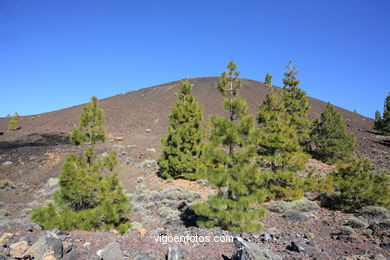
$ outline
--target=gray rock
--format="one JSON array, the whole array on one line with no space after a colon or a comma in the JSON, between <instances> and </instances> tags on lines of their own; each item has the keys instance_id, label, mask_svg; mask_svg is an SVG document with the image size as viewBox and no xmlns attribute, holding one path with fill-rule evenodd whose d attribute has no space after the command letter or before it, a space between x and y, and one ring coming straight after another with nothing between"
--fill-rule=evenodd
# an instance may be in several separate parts
<instances>
[{"instance_id":1,"label":"gray rock","mask_svg":"<svg viewBox=\"0 0 390 260\"><path fill-rule=\"evenodd\" d=\"M183 255L183 251L181 247L177 245L171 245L173 246L169 246L168 255L168 260L179 260L184 258Z\"/></svg>"},{"instance_id":2,"label":"gray rock","mask_svg":"<svg viewBox=\"0 0 390 260\"><path fill-rule=\"evenodd\" d=\"M57 258L61 257L63 248L62 245L62 241L58 239L52 238L54 237L41 236L27 251L25 254L33 258L38 259L43 259L46 253L46 252L50 251L54 252L54 254Z\"/></svg>"},{"instance_id":3,"label":"gray rock","mask_svg":"<svg viewBox=\"0 0 390 260\"><path fill-rule=\"evenodd\" d=\"M123 260L124 258L123 253L121 249L120 244L117 242L112 242L103 249L101 250L100 255L98 254L104 260Z\"/></svg>"},{"instance_id":4,"label":"gray rock","mask_svg":"<svg viewBox=\"0 0 390 260\"><path fill-rule=\"evenodd\" d=\"M158 165L156 160L145 160L142 162L137 164L137 167L142 168L153 168L158 166L156 165Z\"/></svg>"},{"instance_id":5,"label":"gray rock","mask_svg":"<svg viewBox=\"0 0 390 260\"><path fill-rule=\"evenodd\" d=\"M127 166L128 165L132 165L130 166L134 165L134 162L132 158L130 157L126 157L124 160Z\"/></svg>"},{"instance_id":6,"label":"gray rock","mask_svg":"<svg viewBox=\"0 0 390 260\"><path fill-rule=\"evenodd\" d=\"M253 243L247 242L242 239L243 238L237 237L234 239L234 243L237 250L234 254L232 258L234 260L282 260L282 258L276 254L274 253L269 249L265 247L260 246Z\"/></svg>"},{"instance_id":7,"label":"gray rock","mask_svg":"<svg viewBox=\"0 0 390 260\"><path fill-rule=\"evenodd\" d=\"M320 252L320 250L315 244L313 240L309 240L305 241L301 240L295 240L297 241L292 241L290 245L288 245L286 249L292 251L298 252L310 257Z\"/></svg>"},{"instance_id":8,"label":"gray rock","mask_svg":"<svg viewBox=\"0 0 390 260\"><path fill-rule=\"evenodd\" d=\"M263 241L267 242L271 240L272 238L270 234L266 233L262 235L261 236L261 241Z\"/></svg>"},{"instance_id":9,"label":"gray rock","mask_svg":"<svg viewBox=\"0 0 390 260\"><path fill-rule=\"evenodd\" d=\"M130 149L135 149L136 147L136 145L127 145L127 148Z\"/></svg>"},{"instance_id":10,"label":"gray rock","mask_svg":"<svg viewBox=\"0 0 390 260\"><path fill-rule=\"evenodd\" d=\"M153 153L157 151L153 148L147 148L146 151L149 152L153 152Z\"/></svg>"},{"instance_id":11,"label":"gray rock","mask_svg":"<svg viewBox=\"0 0 390 260\"><path fill-rule=\"evenodd\" d=\"M6 166L14 164L10 161L7 161L3 163L3 166Z\"/></svg>"},{"instance_id":12,"label":"gray rock","mask_svg":"<svg viewBox=\"0 0 390 260\"><path fill-rule=\"evenodd\" d=\"M145 132L149 133L153 131L150 129L145 129Z\"/></svg>"},{"instance_id":13,"label":"gray rock","mask_svg":"<svg viewBox=\"0 0 390 260\"><path fill-rule=\"evenodd\" d=\"M117 149L124 149L125 147L125 146L117 144L112 145L112 148Z\"/></svg>"}]
</instances>

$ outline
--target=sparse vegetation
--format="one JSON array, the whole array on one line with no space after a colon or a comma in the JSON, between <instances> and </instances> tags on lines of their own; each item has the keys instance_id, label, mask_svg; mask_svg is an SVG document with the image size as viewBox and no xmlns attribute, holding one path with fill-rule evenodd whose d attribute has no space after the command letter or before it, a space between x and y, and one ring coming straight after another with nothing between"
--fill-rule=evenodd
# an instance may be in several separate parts
<instances>
[{"instance_id":1,"label":"sparse vegetation","mask_svg":"<svg viewBox=\"0 0 390 260\"><path fill-rule=\"evenodd\" d=\"M19 129L19 116L17 112L15 112L15 114L10 119L8 123L8 129L12 131L15 131ZM8 119L8 116L7 117Z\"/></svg>"},{"instance_id":2,"label":"sparse vegetation","mask_svg":"<svg viewBox=\"0 0 390 260\"><path fill-rule=\"evenodd\" d=\"M178 100L172 107L172 111L168 119L169 124L168 131L168 135L162 139L162 153L158 161L160 168L160 175L165 178L177 178L181 176L191 179L196 179L196 168L199 163L199 159L201 154L202 144L204 137L204 131L202 125L202 112L203 108L197 104L195 98L191 93L192 87L190 83L185 79L179 89Z\"/></svg>"},{"instance_id":3,"label":"sparse vegetation","mask_svg":"<svg viewBox=\"0 0 390 260\"><path fill-rule=\"evenodd\" d=\"M83 155L78 155L72 154L67 156L63 165L61 174L59 178L59 185L60 189L54 194L54 202L44 206L37 207L32 212L32 219L41 225L46 229L57 228L64 230L71 230L75 229L92 230L107 229L116 228L118 232L123 233L130 228L130 224L126 217L130 209L130 205L129 198L125 195L119 182L117 174L106 175L102 172L112 173L117 160L116 154L112 152L100 159L98 159L92 145L98 141L104 141L105 133L104 126L103 111L98 108L97 99L93 97L91 103L83 110L83 114L80 118L80 128L72 132L72 141L76 144L88 143L88 146Z\"/></svg>"}]
</instances>

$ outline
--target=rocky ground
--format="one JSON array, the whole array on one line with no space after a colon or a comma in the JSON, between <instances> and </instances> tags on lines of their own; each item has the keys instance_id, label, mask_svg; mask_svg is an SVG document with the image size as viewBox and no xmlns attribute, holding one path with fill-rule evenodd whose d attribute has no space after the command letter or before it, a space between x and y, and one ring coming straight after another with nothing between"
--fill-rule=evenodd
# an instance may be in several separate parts
<instances>
[{"instance_id":1,"label":"rocky ground","mask_svg":"<svg viewBox=\"0 0 390 260\"><path fill-rule=\"evenodd\" d=\"M20 130L13 132L6 130L6 120L0 118L0 259L14 258L19 259L210 259L390 259L390 213L381 209L369 209L365 211L349 213L327 209L319 206L318 194L306 194L306 199L292 203L275 202L267 205L270 214L263 220L264 230L257 233L233 233L218 229L203 229L194 226L194 216L189 207L194 202L206 199L208 195L215 192L204 179L194 182L183 180L166 181L157 176L158 169L156 160L160 152L160 139L166 128L166 120L171 105L176 99L175 92L179 82L173 82L165 85L124 94L100 101L105 111L109 135L106 143L98 145L97 150L100 155L113 150L117 151L120 159L116 170L132 202L133 208L130 217L133 224L132 230L122 236L113 231L88 232L84 231L63 232L56 230L42 230L28 218L32 208L50 202L53 193L58 187L58 176L65 156L70 153L81 153L83 148L70 145L68 137L70 130L77 126L77 119L81 110L80 106L35 116L22 117ZM354 134L358 143L357 154L372 160L376 169L390 169L390 137L376 135L372 130L372 120L339 108L343 114L350 132ZM215 78L192 79L194 93L205 107L206 118L213 113L221 114L220 99L214 90ZM217 243L212 242L164 243L154 241L156 237L169 236L226 236L235 238L234 242ZM265 96L266 87L255 81L246 81L242 93L247 99L253 112ZM311 159L304 173L314 171L322 175L333 171L334 167ZM322 101L310 99L312 107L310 111L311 117L317 116L326 104Z\"/></svg>"}]
</instances>

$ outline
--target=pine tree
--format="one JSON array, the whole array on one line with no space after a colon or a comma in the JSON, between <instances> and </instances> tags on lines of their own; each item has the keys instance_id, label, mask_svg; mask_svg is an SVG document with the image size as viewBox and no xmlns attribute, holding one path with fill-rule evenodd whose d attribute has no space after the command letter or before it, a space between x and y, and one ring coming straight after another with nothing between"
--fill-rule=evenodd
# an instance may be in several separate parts
<instances>
[{"instance_id":1,"label":"pine tree","mask_svg":"<svg viewBox=\"0 0 390 260\"><path fill-rule=\"evenodd\" d=\"M385 100L383 116L381 118L379 111L377 111L376 116L375 124L374 127L380 134L389 135L390 135L390 92L389 94Z\"/></svg>"},{"instance_id":2,"label":"pine tree","mask_svg":"<svg viewBox=\"0 0 390 260\"><path fill-rule=\"evenodd\" d=\"M106 134L104 127L104 114L103 110L98 108L98 101L96 97L92 97L91 101L88 105L83 108L83 111L80 117L80 127L73 130L71 136L71 140L74 144L78 145L82 143L93 144L99 141L104 142Z\"/></svg>"},{"instance_id":3,"label":"pine tree","mask_svg":"<svg viewBox=\"0 0 390 260\"><path fill-rule=\"evenodd\" d=\"M286 111L291 117L290 121L290 125L296 128L298 132L299 141L302 146L306 146L309 138L310 128L310 122L308 119L308 111L310 107L307 96L306 97L306 92L299 88L300 81L295 77L298 73L295 66L292 66L292 62L290 61L286 68L289 72L284 73L284 77L283 81L284 85L281 92L281 96L285 106Z\"/></svg>"},{"instance_id":4,"label":"pine tree","mask_svg":"<svg viewBox=\"0 0 390 260\"><path fill-rule=\"evenodd\" d=\"M13 117L9 120L8 125L8 129L14 131L18 130L19 126L19 116L17 112L16 111Z\"/></svg>"},{"instance_id":5,"label":"pine tree","mask_svg":"<svg viewBox=\"0 0 390 260\"><path fill-rule=\"evenodd\" d=\"M381 120L381 115L379 111L377 110L376 109L375 116L375 120L376 122Z\"/></svg>"},{"instance_id":6,"label":"pine tree","mask_svg":"<svg viewBox=\"0 0 390 260\"><path fill-rule=\"evenodd\" d=\"M350 159L339 164L337 170L331 174L335 188L340 194L336 196L334 201L328 203L332 203L333 208L334 207L349 209L357 209L367 205L374 205L383 206L390 209L390 177L388 172L384 171L373 171L371 164L367 159Z\"/></svg>"},{"instance_id":7,"label":"pine tree","mask_svg":"<svg viewBox=\"0 0 390 260\"><path fill-rule=\"evenodd\" d=\"M85 150L83 155L78 155L72 154L67 156L62 167L62 171L59 178L59 189L54 195L54 203L50 203L47 207L43 206L35 208L32 213L32 219L41 225L46 229L57 228L64 230L72 230L77 229L92 230L116 228L122 234L131 227L126 217L130 210L130 204L129 199L123 191L116 173L112 173L117 161L116 153L112 152L99 160L92 145L99 141L103 142L105 130L104 126L103 111L97 107L97 98L92 98L91 103L84 108L82 116L80 118L80 128L73 131L71 140L78 144L86 143L88 146ZM113 174L107 175L108 171Z\"/></svg>"},{"instance_id":8,"label":"pine tree","mask_svg":"<svg viewBox=\"0 0 390 260\"><path fill-rule=\"evenodd\" d=\"M248 107L245 101L237 96L241 82L238 77L237 66L232 62L228 62L227 71L221 74L217 87L225 97L224 106L228 114L228 118L213 116L211 119L211 129L209 135L209 142L205 147L203 157L204 161L203 168L212 184L218 188L218 194L214 196L210 196L206 202L196 204L192 207L199 218L197 222L199 226L204 226L208 227L219 226L227 230L248 232L260 230L263 226L258 220L265 216L266 211L261 206L267 195L267 191L261 188L265 181L253 159L256 154L256 150L252 142L252 135L254 128L254 122L253 118L248 111Z\"/></svg>"},{"instance_id":9,"label":"pine tree","mask_svg":"<svg viewBox=\"0 0 390 260\"><path fill-rule=\"evenodd\" d=\"M325 162L333 163L339 160L343 160L351 157L354 150L355 144L353 136L346 131L345 123L341 114L334 109L332 105L328 103L325 109L318 119L315 120L311 135L311 139L313 143L311 150L314 156Z\"/></svg>"},{"instance_id":10,"label":"pine tree","mask_svg":"<svg viewBox=\"0 0 390 260\"><path fill-rule=\"evenodd\" d=\"M267 72L265 78L265 84L269 86L270 84L271 86L272 79L272 75Z\"/></svg>"},{"instance_id":11,"label":"pine tree","mask_svg":"<svg viewBox=\"0 0 390 260\"><path fill-rule=\"evenodd\" d=\"M193 95L191 94L192 88L191 84L185 79L179 89L178 100L172 107L172 111L168 119L169 125L167 137L162 139L162 154L158 161L160 168L160 175L165 178L177 178L181 176L192 179L197 177L195 173L197 165L199 164L199 159L201 152L201 148L204 137L204 131L202 127L202 106L198 105Z\"/></svg>"},{"instance_id":12,"label":"pine tree","mask_svg":"<svg viewBox=\"0 0 390 260\"><path fill-rule=\"evenodd\" d=\"M302 181L296 174L297 170L304 169L305 165L309 158L307 154L303 153L299 141L297 130L290 123L291 117L286 113L286 109L280 96L275 93L272 87L269 87L269 91L264 102L259 106L258 121L260 128L256 130L255 141L257 148L258 158L258 162L262 168L271 170L267 184L267 188L274 193L276 197L290 199L296 199L303 196Z\"/></svg>"}]
</instances>

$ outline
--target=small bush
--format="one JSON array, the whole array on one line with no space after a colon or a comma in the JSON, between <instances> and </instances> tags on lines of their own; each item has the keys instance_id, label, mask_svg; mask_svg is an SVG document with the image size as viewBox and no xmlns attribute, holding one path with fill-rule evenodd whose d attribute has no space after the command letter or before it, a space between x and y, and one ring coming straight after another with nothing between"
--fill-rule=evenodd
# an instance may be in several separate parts
<instances>
[{"instance_id":1,"label":"small bush","mask_svg":"<svg viewBox=\"0 0 390 260\"><path fill-rule=\"evenodd\" d=\"M308 220L308 217L306 215L299 211L293 210L289 210L291 211L288 211L282 216L289 220L296 222L304 222Z\"/></svg>"},{"instance_id":2,"label":"small bush","mask_svg":"<svg viewBox=\"0 0 390 260\"><path fill-rule=\"evenodd\" d=\"M283 213L288 211L292 211L307 212L319 209L320 208L318 204L305 198L302 198L302 199L294 201L289 202L283 201L275 201L265 204L265 207L270 211L279 213Z\"/></svg>"},{"instance_id":3,"label":"small bush","mask_svg":"<svg viewBox=\"0 0 390 260\"><path fill-rule=\"evenodd\" d=\"M7 179L0 179L0 189L3 189L7 187L13 187L15 186L13 182L11 180Z\"/></svg>"},{"instance_id":4,"label":"small bush","mask_svg":"<svg viewBox=\"0 0 390 260\"><path fill-rule=\"evenodd\" d=\"M370 224L374 223L378 223L383 220L386 219L390 218L390 212L386 208L375 206L366 206L360 211L360 215Z\"/></svg>"},{"instance_id":5,"label":"small bush","mask_svg":"<svg viewBox=\"0 0 390 260\"><path fill-rule=\"evenodd\" d=\"M348 226L340 226L334 234L339 235L347 236L355 234L355 233L354 229Z\"/></svg>"},{"instance_id":6,"label":"small bush","mask_svg":"<svg viewBox=\"0 0 390 260\"><path fill-rule=\"evenodd\" d=\"M369 226L368 223L365 222L364 219L355 217L351 217L351 218L347 220L346 225L351 227L354 228L367 228Z\"/></svg>"}]
</instances>

